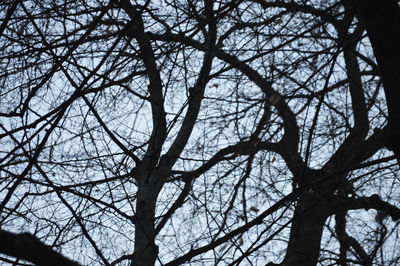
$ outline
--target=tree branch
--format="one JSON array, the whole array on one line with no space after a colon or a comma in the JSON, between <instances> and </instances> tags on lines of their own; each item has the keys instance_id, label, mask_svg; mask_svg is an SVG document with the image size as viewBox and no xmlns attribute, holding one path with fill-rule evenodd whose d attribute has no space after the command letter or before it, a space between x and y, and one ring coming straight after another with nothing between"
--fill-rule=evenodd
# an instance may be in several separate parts
<instances>
[{"instance_id":1,"label":"tree branch","mask_svg":"<svg viewBox=\"0 0 400 266\"><path fill-rule=\"evenodd\" d=\"M144 168L147 169L154 166L158 161L166 135L166 116L164 108L164 99L162 93L162 84L159 70L157 68L155 55L149 39L144 30L144 24L141 12L135 9L130 2L131 1L123 0L119 1L115 0L116 4L120 6L129 16L131 20L131 24L127 25L130 29L127 34L135 38L139 46L143 62L148 74L149 84L148 88L150 93L150 101L152 109L152 113L153 127L148 148L145 157L143 158Z\"/></svg>"},{"instance_id":2,"label":"tree branch","mask_svg":"<svg viewBox=\"0 0 400 266\"><path fill-rule=\"evenodd\" d=\"M6 255L29 261L37 265L42 266L52 266L56 265L61 266L78 266L81 265L73 261L54 251L48 246L42 243L34 236L28 233L18 234L11 233L0 229L0 252Z\"/></svg>"},{"instance_id":3,"label":"tree branch","mask_svg":"<svg viewBox=\"0 0 400 266\"><path fill-rule=\"evenodd\" d=\"M189 261L191 258L215 248L221 244L238 235L246 231L250 228L258 224L262 223L264 218L276 211L289 202L295 200L298 195L300 190L295 190L297 191L292 192L278 201L265 211L254 219L248 223L228 233L224 236L208 244L197 249L192 249L187 253L178 258L177 258L170 262L163 265L168 266L177 265L181 265L185 262Z\"/></svg>"},{"instance_id":4,"label":"tree branch","mask_svg":"<svg viewBox=\"0 0 400 266\"><path fill-rule=\"evenodd\" d=\"M380 199L379 195L375 194L369 197L351 198L347 198L341 199L337 198L331 205L329 209L330 209L329 216L343 211L363 209L367 210L371 209L375 209L379 211L385 212L387 215L391 217L394 222L400 219L400 208L397 207L387 202Z\"/></svg>"}]
</instances>

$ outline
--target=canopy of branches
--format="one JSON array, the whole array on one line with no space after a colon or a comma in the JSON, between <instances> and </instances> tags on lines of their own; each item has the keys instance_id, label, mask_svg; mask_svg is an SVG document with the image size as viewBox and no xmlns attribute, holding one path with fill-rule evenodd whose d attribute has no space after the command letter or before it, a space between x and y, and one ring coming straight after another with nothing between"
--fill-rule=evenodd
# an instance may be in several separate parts
<instances>
[{"instance_id":1,"label":"canopy of branches","mask_svg":"<svg viewBox=\"0 0 400 266\"><path fill-rule=\"evenodd\" d=\"M395 129L399 119L400 57L392 36L400 36L400 26L397 0L380 1L386 6L374 13L374 1L340 0L105 0L75 1L3 0L0 8L0 261L16 265L181 265L273 265L400 265L399 221L400 217L399 134ZM390 28L393 34L378 34Z\"/></svg>"}]
</instances>

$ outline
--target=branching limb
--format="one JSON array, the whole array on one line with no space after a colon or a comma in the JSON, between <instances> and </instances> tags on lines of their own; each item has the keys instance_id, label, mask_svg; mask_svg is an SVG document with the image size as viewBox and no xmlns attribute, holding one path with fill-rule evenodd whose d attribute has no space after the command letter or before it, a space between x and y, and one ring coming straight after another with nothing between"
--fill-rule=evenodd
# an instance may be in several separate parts
<instances>
[{"instance_id":1,"label":"branching limb","mask_svg":"<svg viewBox=\"0 0 400 266\"><path fill-rule=\"evenodd\" d=\"M366 210L373 209L384 212L391 217L394 222L400 219L400 208L397 207L381 199L380 199L379 195L375 194L373 196L367 197L338 199L332 203L330 207L330 211L329 215L332 215L342 211L364 209Z\"/></svg>"}]
</instances>

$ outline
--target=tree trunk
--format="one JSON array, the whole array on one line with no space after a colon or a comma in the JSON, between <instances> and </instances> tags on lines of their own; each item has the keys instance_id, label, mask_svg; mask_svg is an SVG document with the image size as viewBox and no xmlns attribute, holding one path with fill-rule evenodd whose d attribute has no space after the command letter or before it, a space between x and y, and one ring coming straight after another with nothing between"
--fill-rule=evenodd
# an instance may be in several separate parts
<instances>
[{"instance_id":1,"label":"tree trunk","mask_svg":"<svg viewBox=\"0 0 400 266\"><path fill-rule=\"evenodd\" d=\"M131 265L149 266L153 266L158 255L158 248L155 242L155 212L157 196L160 190L160 185L148 182L139 187L137 194L135 221L135 243L133 256Z\"/></svg>"},{"instance_id":2,"label":"tree trunk","mask_svg":"<svg viewBox=\"0 0 400 266\"><path fill-rule=\"evenodd\" d=\"M379 1L369 0L361 0L357 2L357 16L365 25L378 65L384 87L388 109L388 125L390 130L391 136L388 140L386 146L395 153L395 154L400 165L400 129L398 126L400 119L400 55L398 39L400 35L400 9L396 0L383 0Z\"/></svg>"},{"instance_id":3,"label":"tree trunk","mask_svg":"<svg viewBox=\"0 0 400 266\"><path fill-rule=\"evenodd\" d=\"M322 233L326 218L324 205L325 207L326 200L322 199L320 194L310 190L303 193L298 200L298 205L296 206L290 234L290 238L285 258L282 265L289 266L296 266L300 265L307 266L316 266L319 255Z\"/></svg>"}]
</instances>

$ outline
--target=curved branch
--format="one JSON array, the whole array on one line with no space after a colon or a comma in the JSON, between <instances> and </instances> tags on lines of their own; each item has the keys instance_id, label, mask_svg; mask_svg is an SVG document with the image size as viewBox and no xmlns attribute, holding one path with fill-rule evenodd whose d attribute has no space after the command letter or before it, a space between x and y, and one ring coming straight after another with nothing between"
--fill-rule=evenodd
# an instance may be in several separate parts
<instances>
[{"instance_id":1,"label":"curved branch","mask_svg":"<svg viewBox=\"0 0 400 266\"><path fill-rule=\"evenodd\" d=\"M189 89L188 109L185 116L180 129L173 143L164 157L161 163L166 169L167 171L171 169L186 145L194 127L199 113L205 90L206 85L209 80L209 75L212 68L212 63L215 56L215 47L217 30L216 26L216 22L214 19L214 14L212 6L212 2L206 2L205 11L209 22L208 25L209 30L207 33L204 48L204 54L202 66L194 87Z\"/></svg>"},{"instance_id":2,"label":"curved branch","mask_svg":"<svg viewBox=\"0 0 400 266\"><path fill-rule=\"evenodd\" d=\"M270 81L261 76L262 75L249 66L246 61L239 60L236 56L228 54L227 52L220 50L216 50L215 53L216 57L223 61L227 62L229 65L243 73L269 97L274 99L274 105L277 110L279 115L282 119L285 132L280 142L282 144L283 151L281 155L285 160L289 168L293 174L297 174L300 170L298 166L304 166L303 161L298 151L299 137L299 129L297 124L295 115L283 98L276 90L272 88ZM200 51L204 51L208 48L201 43L193 39L182 34L174 34L170 32L165 32L163 35L148 33L151 38L168 42L178 42L192 47Z\"/></svg>"},{"instance_id":3,"label":"curved branch","mask_svg":"<svg viewBox=\"0 0 400 266\"><path fill-rule=\"evenodd\" d=\"M392 218L393 221L396 221L400 219L400 208L397 207L381 199L380 199L379 195L375 194L369 197L351 198L347 198L341 199L337 198L332 204L328 213L330 215L345 211L352 210L366 209L364 210L374 209L385 213Z\"/></svg>"},{"instance_id":4,"label":"curved branch","mask_svg":"<svg viewBox=\"0 0 400 266\"><path fill-rule=\"evenodd\" d=\"M275 143L265 142L261 142L257 144L249 142L239 142L238 144L232 145L220 150L206 162L198 168L190 172L182 174L182 178L185 182L190 181L196 178L207 171L218 163L224 160L233 158L239 155L249 155L253 154L260 149L273 151L279 154L283 153L281 146L281 144ZM226 156L231 155L230 158Z\"/></svg>"}]
</instances>

